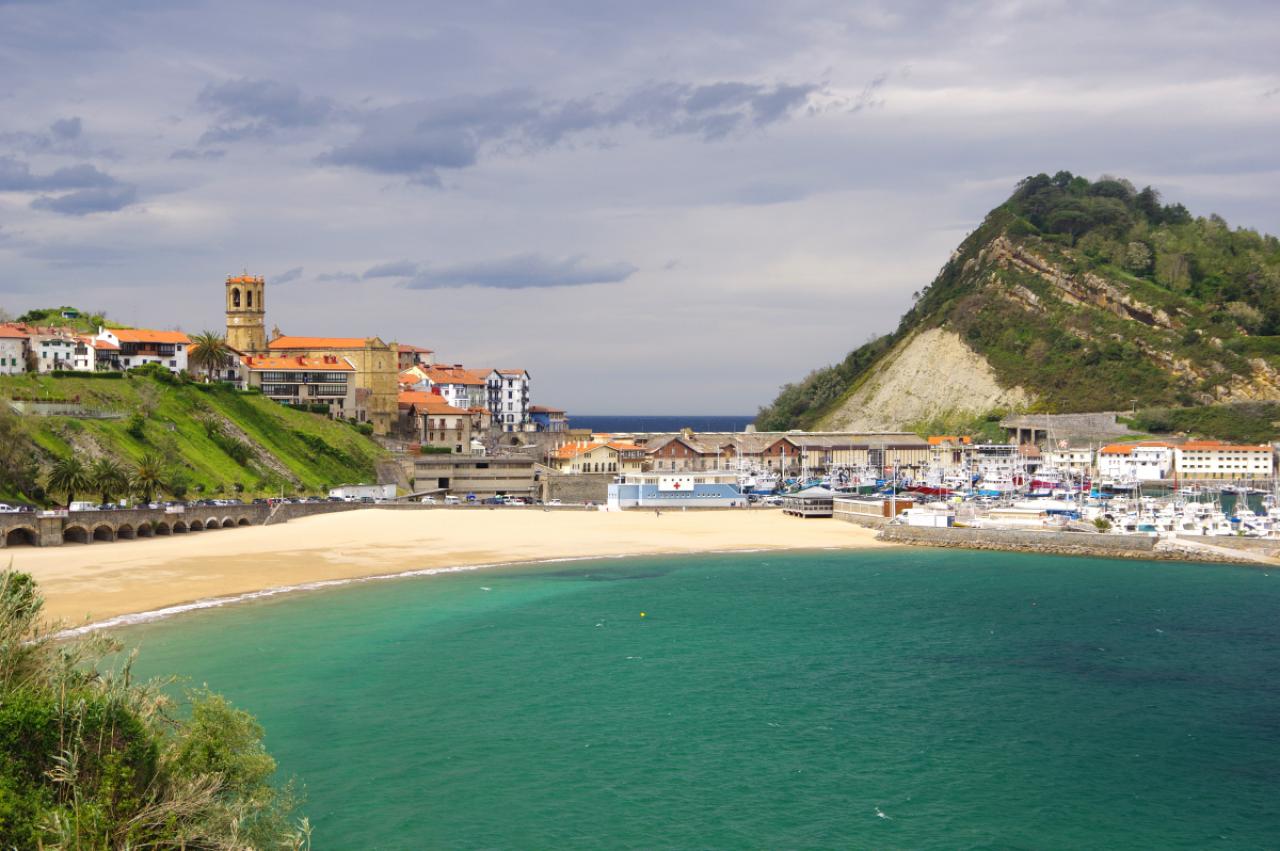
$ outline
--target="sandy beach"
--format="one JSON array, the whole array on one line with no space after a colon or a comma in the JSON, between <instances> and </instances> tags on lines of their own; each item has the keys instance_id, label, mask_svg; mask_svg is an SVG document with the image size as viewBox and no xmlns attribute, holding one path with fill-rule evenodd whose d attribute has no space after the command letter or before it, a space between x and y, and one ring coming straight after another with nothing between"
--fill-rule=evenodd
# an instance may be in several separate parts
<instances>
[{"instance_id":1,"label":"sandy beach","mask_svg":"<svg viewBox=\"0 0 1280 851\"><path fill-rule=\"evenodd\" d=\"M47 615L75 624L152 611L180 604L326 580L340 580L451 566L504 564L562 558L783 548L859 548L892 546L875 541L873 531L834 520L798 520L775 511L669 512L621 512L513 510L439 510L405 511L371 509L303 518L279 525L207 531L172 537L8 551L13 568L31 573L45 592Z\"/></svg>"}]
</instances>

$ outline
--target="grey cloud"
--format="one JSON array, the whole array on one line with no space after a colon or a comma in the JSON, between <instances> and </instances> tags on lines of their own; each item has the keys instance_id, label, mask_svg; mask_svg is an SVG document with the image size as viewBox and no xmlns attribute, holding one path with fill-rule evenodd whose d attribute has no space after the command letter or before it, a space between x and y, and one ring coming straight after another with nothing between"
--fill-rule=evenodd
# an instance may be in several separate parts
<instances>
[{"instance_id":1,"label":"grey cloud","mask_svg":"<svg viewBox=\"0 0 1280 851\"><path fill-rule=\"evenodd\" d=\"M83 137L83 123L81 117L73 116L56 120L44 131L36 132L23 131L0 134L0 144L31 154L42 153L88 154L88 148Z\"/></svg>"},{"instance_id":2,"label":"grey cloud","mask_svg":"<svg viewBox=\"0 0 1280 851\"><path fill-rule=\"evenodd\" d=\"M215 160L223 158L226 153L225 149L218 149L212 148L201 150L186 148L174 150L170 155L170 159L175 160Z\"/></svg>"},{"instance_id":3,"label":"grey cloud","mask_svg":"<svg viewBox=\"0 0 1280 851\"><path fill-rule=\"evenodd\" d=\"M136 187L125 185L104 187L83 189L58 196L40 196L30 203L31 208L67 215L79 216L99 212L114 212L132 204L136 199Z\"/></svg>"},{"instance_id":4,"label":"grey cloud","mask_svg":"<svg viewBox=\"0 0 1280 851\"><path fill-rule=\"evenodd\" d=\"M604 97L558 100L544 98L527 89L508 90L479 97L412 102L374 110L360 116L361 131L353 141L336 147L320 157L320 162L385 174L405 175L427 185L440 186L439 171L474 166L486 144L532 149L554 145L572 135L631 126L657 135L693 135L708 141L718 140L751 127L762 127L785 120L801 108L820 87L816 84L776 85L724 82L700 86L666 82L643 85L610 104Z\"/></svg>"},{"instance_id":5,"label":"grey cloud","mask_svg":"<svg viewBox=\"0 0 1280 851\"><path fill-rule=\"evenodd\" d=\"M524 254L506 258L438 268L424 268L404 285L411 289L435 289L473 286L482 288L513 289L546 288L621 283L637 271L637 267L625 262L605 263L590 263L581 255L559 260L552 259L536 254Z\"/></svg>"},{"instance_id":6,"label":"grey cloud","mask_svg":"<svg viewBox=\"0 0 1280 851\"><path fill-rule=\"evenodd\" d=\"M387 277L408 277L416 274L420 265L407 260L401 260L375 265L364 272L363 278L367 279Z\"/></svg>"},{"instance_id":7,"label":"grey cloud","mask_svg":"<svg viewBox=\"0 0 1280 851\"><path fill-rule=\"evenodd\" d=\"M206 86L197 97L197 106L216 116L216 122L200 137L199 144L228 143L250 138L264 138L281 129L316 127L324 123L334 112L334 103L326 97L305 95L297 85L268 80L239 79Z\"/></svg>"},{"instance_id":8,"label":"grey cloud","mask_svg":"<svg viewBox=\"0 0 1280 851\"><path fill-rule=\"evenodd\" d=\"M42 175L33 173L28 164L12 157L0 157L0 191L45 191L115 186L117 182L113 177L100 171L94 165L84 164L60 168L50 173Z\"/></svg>"},{"instance_id":9,"label":"grey cloud","mask_svg":"<svg viewBox=\"0 0 1280 851\"><path fill-rule=\"evenodd\" d=\"M304 268L300 267L294 267L276 275L270 277L270 282L274 284L286 284L302 278Z\"/></svg>"},{"instance_id":10,"label":"grey cloud","mask_svg":"<svg viewBox=\"0 0 1280 851\"><path fill-rule=\"evenodd\" d=\"M82 120L78 117L72 117L63 119L55 120L50 126L51 135L55 138L60 139L74 139L80 137L82 130Z\"/></svg>"},{"instance_id":11,"label":"grey cloud","mask_svg":"<svg viewBox=\"0 0 1280 851\"><path fill-rule=\"evenodd\" d=\"M332 273L323 273L316 276L315 280L321 282L345 282L349 283L358 281L360 277L354 273L344 272L334 272Z\"/></svg>"}]
</instances>

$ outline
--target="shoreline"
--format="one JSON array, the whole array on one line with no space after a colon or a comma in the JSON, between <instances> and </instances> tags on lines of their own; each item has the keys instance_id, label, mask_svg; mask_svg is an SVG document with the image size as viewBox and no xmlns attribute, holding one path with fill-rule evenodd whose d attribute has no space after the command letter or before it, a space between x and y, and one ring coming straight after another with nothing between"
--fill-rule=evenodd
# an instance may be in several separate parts
<instances>
[{"instance_id":1,"label":"shoreline","mask_svg":"<svg viewBox=\"0 0 1280 851\"><path fill-rule=\"evenodd\" d=\"M805 524L776 512L669 512L657 517L646 512L543 512L539 511L401 512L367 509L295 519L285 524L228 529L171 538L10 550L11 567L34 575L46 599L45 616L71 634L148 622L191 611L361 582L567 561L704 553L810 549L867 549L899 546L875 540L875 531L843 523Z\"/></svg>"}]
</instances>

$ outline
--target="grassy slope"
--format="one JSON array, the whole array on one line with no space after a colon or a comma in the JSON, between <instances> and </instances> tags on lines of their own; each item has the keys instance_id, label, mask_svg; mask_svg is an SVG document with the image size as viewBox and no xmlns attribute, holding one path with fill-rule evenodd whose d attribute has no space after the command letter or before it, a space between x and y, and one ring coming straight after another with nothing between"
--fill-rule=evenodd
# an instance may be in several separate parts
<instances>
[{"instance_id":1,"label":"grassy slope","mask_svg":"<svg viewBox=\"0 0 1280 851\"><path fill-rule=\"evenodd\" d=\"M382 450L376 444L347 425L316 415L291 410L258 395L241 394L226 388L163 384L150 377L131 376L120 380L27 376L0 377L0 395L70 401L78 398L82 405L119 411L127 415L137 411L148 384L157 391L155 413L147 420L142 441L128 433L128 419L105 420L23 416L24 430L49 463L91 443L128 465L152 451L167 455L172 470L187 481L191 494L233 493L236 482L243 485L245 495L276 494L283 483L289 491L317 492L332 484L375 480L374 465ZM242 467L207 435L202 419L211 415L225 418L249 437L259 458ZM287 470L288 477L273 472L265 460L266 455Z\"/></svg>"}]
</instances>

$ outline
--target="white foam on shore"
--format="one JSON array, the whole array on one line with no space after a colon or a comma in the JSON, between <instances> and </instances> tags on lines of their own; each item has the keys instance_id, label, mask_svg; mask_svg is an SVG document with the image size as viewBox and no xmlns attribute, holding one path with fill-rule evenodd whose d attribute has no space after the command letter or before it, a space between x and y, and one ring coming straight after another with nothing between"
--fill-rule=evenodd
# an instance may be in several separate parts
<instances>
[{"instance_id":1,"label":"white foam on shore","mask_svg":"<svg viewBox=\"0 0 1280 851\"><path fill-rule=\"evenodd\" d=\"M641 557L708 554L747 554L776 551L770 548L706 550L696 552L636 553L559 557L542 559L422 568L384 574L315 581L275 587L232 595L208 598L138 613L125 614L59 631L55 638L67 638L102 630L135 625L162 620L188 612L220 607L283 595L363 583L515 566L613 560Z\"/></svg>"}]
</instances>

